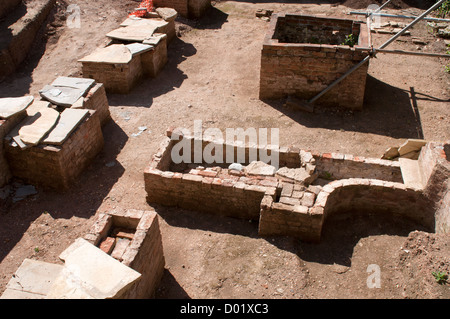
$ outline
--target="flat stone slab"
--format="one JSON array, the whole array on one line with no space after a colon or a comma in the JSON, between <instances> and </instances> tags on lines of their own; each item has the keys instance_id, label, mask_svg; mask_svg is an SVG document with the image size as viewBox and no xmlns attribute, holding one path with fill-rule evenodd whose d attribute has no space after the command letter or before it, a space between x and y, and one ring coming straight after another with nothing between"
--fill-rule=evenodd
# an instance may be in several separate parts
<instances>
[{"instance_id":1,"label":"flat stone slab","mask_svg":"<svg viewBox=\"0 0 450 319\"><path fill-rule=\"evenodd\" d=\"M422 176L418 160L414 160L406 158L399 158L400 167L402 176L404 183L407 187L411 187L417 189L422 189L425 187Z\"/></svg>"},{"instance_id":2,"label":"flat stone slab","mask_svg":"<svg viewBox=\"0 0 450 319\"><path fill-rule=\"evenodd\" d=\"M158 13L158 15L166 21L170 21L175 20L178 14L176 10L172 8L162 7L155 9L156 13Z\"/></svg>"},{"instance_id":3,"label":"flat stone slab","mask_svg":"<svg viewBox=\"0 0 450 319\"><path fill-rule=\"evenodd\" d=\"M58 77L51 85L47 85L41 90L39 92L42 98L53 103L54 104L65 107L70 107L78 101L82 96L86 95L90 88L95 84L95 80L91 79L77 78L63 77Z\"/></svg>"},{"instance_id":4,"label":"flat stone slab","mask_svg":"<svg viewBox=\"0 0 450 319\"><path fill-rule=\"evenodd\" d=\"M74 109L70 108L64 110L61 114L55 127L50 132L41 142L45 144L58 145L62 145L70 135L79 125L82 121L89 113L89 111L85 109Z\"/></svg>"},{"instance_id":5,"label":"flat stone slab","mask_svg":"<svg viewBox=\"0 0 450 319\"><path fill-rule=\"evenodd\" d=\"M47 295L47 299L70 299L79 298L110 299L119 298L136 282L141 278L141 274L123 264L82 238L78 238L75 242L64 251L59 257L65 262L63 270L55 280Z\"/></svg>"},{"instance_id":6,"label":"flat stone slab","mask_svg":"<svg viewBox=\"0 0 450 319\"><path fill-rule=\"evenodd\" d=\"M110 64L125 64L129 63L132 59L132 54L126 46L122 44L114 44L104 48L99 48L89 55L79 60L79 62L107 63Z\"/></svg>"},{"instance_id":7,"label":"flat stone slab","mask_svg":"<svg viewBox=\"0 0 450 319\"><path fill-rule=\"evenodd\" d=\"M274 176L276 172L276 168L273 166L265 163L261 161L253 161L245 168L245 172L250 175L251 175Z\"/></svg>"},{"instance_id":8,"label":"flat stone slab","mask_svg":"<svg viewBox=\"0 0 450 319\"><path fill-rule=\"evenodd\" d=\"M312 173L306 169L302 167L303 168L293 168L281 167L276 173L276 175L293 181L298 182L305 184L309 184L313 182L317 177L317 174Z\"/></svg>"},{"instance_id":9,"label":"flat stone slab","mask_svg":"<svg viewBox=\"0 0 450 319\"><path fill-rule=\"evenodd\" d=\"M166 21L157 19L140 18L138 17L129 17L119 25L122 27L135 26L150 26L155 28L155 30L162 27L165 27L169 24Z\"/></svg>"},{"instance_id":10,"label":"flat stone slab","mask_svg":"<svg viewBox=\"0 0 450 319\"><path fill-rule=\"evenodd\" d=\"M44 299L53 283L62 270L63 266L30 259L25 259L15 273L8 283L4 292L1 297L1 299Z\"/></svg>"},{"instance_id":11,"label":"flat stone slab","mask_svg":"<svg viewBox=\"0 0 450 319\"><path fill-rule=\"evenodd\" d=\"M133 56L136 55L138 55L149 51L154 50L154 46L149 44L136 43L132 43L132 44L125 45L130 51Z\"/></svg>"},{"instance_id":12,"label":"flat stone slab","mask_svg":"<svg viewBox=\"0 0 450 319\"><path fill-rule=\"evenodd\" d=\"M41 110L31 117L28 118L24 126L21 127L18 132L21 140L26 144L35 145L39 144L40 142L45 136L48 133L54 128L60 116L59 112L51 108L42 108Z\"/></svg>"},{"instance_id":13,"label":"flat stone slab","mask_svg":"<svg viewBox=\"0 0 450 319\"><path fill-rule=\"evenodd\" d=\"M108 33L106 36L110 38L125 41L129 41L142 42L150 37L162 26L155 23L155 24L142 23L142 25L133 24L128 26L118 28ZM166 25L168 23L163 21Z\"/></svg>"},{"instance_id":14,"label":"flat stone slab","mask_svg":"<svg viewBox=\"0 0 450 319\"><path fill-rule=\"evenodd\" d=\"M7 119L16 114L24 110L30 105L33 103L34 97L32 96L27 96L23 97L3 98L0 98L0 118L5 119Z\"/></svg>"}]
</instances>

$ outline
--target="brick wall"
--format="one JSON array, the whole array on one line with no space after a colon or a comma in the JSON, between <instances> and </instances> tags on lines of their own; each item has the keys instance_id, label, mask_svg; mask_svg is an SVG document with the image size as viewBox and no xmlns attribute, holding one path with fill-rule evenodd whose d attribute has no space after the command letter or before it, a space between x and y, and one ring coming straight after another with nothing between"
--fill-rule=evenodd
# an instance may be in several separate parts
<instances>
[{"instance_id":1,"label":"brick wall","mask_svg":"<svg viewBox=\"0 0 450 319\"><path fill-rule=\"evenodd\" d=\"M154 0L154 5L157 7L166 7L175 9L181 16L189 18L193 18L197 19L201 17L211 5L211 0Z\"/></svg>"},{"instance_id":2,"label":"brick wall","mask_svg":"<svg viewBox=\"0 0 450 319\"><path fill-rule=\"evenodd\" d=\"M188 17L189 15L188 4L188 0L154 0L153 2L156 8L157 7L166 7L175 9L178 13L179 14L184 17Z\"/></svg>"},{"instance_id":3,"label":"brick wall","mask_svg":"<svg viewBox=\"0 0 450 319\"><path fill-rule=\"evenodd\" d=\"M83 108L97 111L95 114L99 117L100 123L103 126L106 122L110 120L111 118L109 107L109 103L107 98L105 88L102 83L97 83L94 87L90 89L84 100Z\"/></svg>"},{"instance_id":4,"label":"brick wall","mask_svg":"<svg viewBox=\"0 0 450 319\"><path fill-rule=\"evenodd\" d=\"M211 6L211 0L188 0L188 4L189 16L192 18L198 18L202 17L205 13Z\"/></svg>"},{"instance_id":5,"label":"brick wall","mask_svg":"<svg viewBox=\"0 0 450 319\"><path fill-rule=\"evenodd\" d=\"M167 38L165 35L160 41L154 48L153 50L144 53L140 56L143 70L146 76L155 77L159 74L167 62L168 61L167 54Z\"/></svg>"},{"instance_id":6,"label":"brick wall","mask_svg":"<svg viewBox=\"0 0 450 319\"><path fill-rule=\"evenodd\" d=\"M149 298L153 297L163 275L165 264L165 260L163 252L162 241L158 220L158 216L154 210L145 211L130 209L117 209L104 213L100 213L89 232L84 238L94 245L99 247L107 253L117 259L125 265L135 270L141 274L141 279L129 289L122 298L127 299L134 299ZM119 258L108 248L109 244L105 245L111 238L114 243L117 237L113 234L114 230L119 228L128 230L131 237L128 245Z\"/></svg>"},{"instance_id":7,"label":"brick wall","mask_svg":"<svg viewBox=\"0 0 450 319\"><path fill-rule=\"evenodd\" d=\"M135 56L128 64L112 64L106 63L82 62L82 69L83 77L95 79L99 83L103 83L104 87L107 92L123 94L128 94L135 84L142 78L143 74L140 56Z\"/></svg>"},{"instance_id":8,"label":"brick wall","mask_svg":"<svg viewBox=\"0 0 450 319\"><path fill-rule=\"evenodd\" d=\"M271 20L271 24L269 30L264 41L261 57L260 84L260 99L280 99L292 95L306 100L312 98L366 57L367 54L345 45L298 43L284 43L275 38L276 34L277 18ZM368 63L366 63L335 87L319 99L316 103L327 106L340 106L355 109L361 109L363 104ZM365 25L358 25L360 30L359 37L359 46L368 46L367 39L367 33ZM337 23L337 19L324 19ZM344 24L348 24L347 20L342 20ZM354 26L348 30L353 31Z\"/></svg>"},{"instance_id":9,"label":"brick wall","mask_svg":"<svg viewBox=\"0 0 450 319\"><path fill-rule=\"evenodd\" d=\"M94 115L96 111L90 111L90 116L84 120L65 142L62 146L39 145L22 150L19 146L14 146L10 143L5 143L5 151L12 175L32 184L59 189L67 189L103 147L103 138L99 118Z\"/></svg>"}]
</instances>

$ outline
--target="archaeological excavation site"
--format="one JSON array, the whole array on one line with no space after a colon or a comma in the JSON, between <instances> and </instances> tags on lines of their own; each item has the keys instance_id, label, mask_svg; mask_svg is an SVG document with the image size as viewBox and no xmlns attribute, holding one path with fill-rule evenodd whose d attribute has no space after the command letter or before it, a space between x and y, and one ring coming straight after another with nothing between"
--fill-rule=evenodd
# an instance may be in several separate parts
<instances>
[{"instance_id":1,"label":"archaeological excavation site","mask_svg":"<svg viewBox=\"0 0 450 319\"><path fill-rule=\"evenodd\" d=\"M261 304L272 299L450 299L450 239L450 1L370 0L258 2L226 0L1 0L0 11L0 299L105 299L198 300L259 299Z\"/></svg>"}]
</instances>

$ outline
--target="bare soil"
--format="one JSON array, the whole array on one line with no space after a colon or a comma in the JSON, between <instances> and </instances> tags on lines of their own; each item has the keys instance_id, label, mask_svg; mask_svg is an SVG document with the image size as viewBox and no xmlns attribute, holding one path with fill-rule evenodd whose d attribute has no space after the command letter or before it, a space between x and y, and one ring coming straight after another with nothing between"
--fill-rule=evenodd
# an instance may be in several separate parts
<instances>
[{"instance_id":1,"label":"bare soil","mask_svg":"<svg viewBox=\"0 0 450 319\"><path fill-rule=\"evenodd\" d=\"M12 201L13 192L21 181L11 184L11 196L0 203L0 294L23 260L27 258L59 263L58 255L77 238L84 235L93 223L96 214L116 207L148 209L142 173L169 126L193 128L193 120L202 120L204 127L279 128L281 146L296 145L304 149L378 157L390 146L398 146L408 138L423 138L429 140L450 140L449 100L450 75L444 71L444 59L380 54L370 62L364 110L358 113L342 110L318 109L313 115L283 109L283 101L262 102L258 99L259 63L262 43L268 24L254 15L259 8L324 16L347 17L349 9L364 9L371 1L304 1L293 3L224 1L216 3L203 19L196 21L177 18L177 38L169 45L169 63L157 78L144 80L128 95L108 95L113 120L104 127L105 147L68 193L38 188L38 194L17 202ZM343 212L325 224L322 242L318 244L304 243L289 237L259 238L255 222L212 216L171 208L154 206L159 215L166 265L164 277L156 298L445 298L450 298L449 285L436 283L432 271L449 272L450 236L434 234L409 221L385 214L370 215L364 212ZM17 73L1 83L0 97L38 94L39 89L59 76L81 76L79 59L106 42L105 34L119 25L136 5L136 1L84 0L61 0L41 32L29 57ZM445 53L445 43L428 32L424 22L414 28L411 36L403 36L388 48ZM69 29L65 23L67 5L77 3L82 9L81 29ZM395 1L396 6L389 9L392 13L423 12L425 1ZM369 265L378 265L381 271L381 288L368 288ZM389 35L374 34L375 47L388 39ZM421 38L427 45L413 44L412 36ZM134 138L139 126L147 126L148 130Z\"/></svg>"}]
</instances>

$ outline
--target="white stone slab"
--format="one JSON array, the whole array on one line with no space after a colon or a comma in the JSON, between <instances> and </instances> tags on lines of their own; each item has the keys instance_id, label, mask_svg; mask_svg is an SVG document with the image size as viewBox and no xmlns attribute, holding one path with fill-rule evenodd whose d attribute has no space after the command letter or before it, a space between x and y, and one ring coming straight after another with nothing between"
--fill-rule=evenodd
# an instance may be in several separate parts
<instances>
[{"instance_id":1,"label":"white stone slab","mask_svg":"<svg viewBox=\"0 0 450 319\"><path fill-rule=\"evenodd\" d=\"M21 127L18 132L21 140L26 144L33 145L37 145L44 138L46 134L54 128L60 115L59 112L51 108L43 108L33 116L28 118L24 126Z\"/></svg>"},{"instance_id":2,"label":"white stone slab","mask_svg":"<svg viewBox=\"0 0 450 319\"><path fill-rule=\"evenodd\" d=\"M166 21L170 21L175 20L178 14L176 10L172 8L165 7L155 8L156 13L158 13L158 15Z\"/></svg>"},{"instance_id":3,"label":"white stone slab","mask_svg":"<svg viewBox=\"0 0 450 319\"><path fill-rule=\"evenodd\" d=\"M407 187L411 187L417 189L422 189L425 187L425 183L423 181L422 174L418 160L414 160L406 158L399 158L400 167L402 176L404 183Z\"/></svg>"},{"instance_id":4,"label":"white stone slab","mask_svg":"<svg viewBox=\"0 0 450 319\"><path fill-rule=\"evenodd\" d=\"M39 92L42 98L55 104L61 106L66 107L70 107L78 101L81 97L85 96L91 87L95 84L95 80L91 79L77 78L63 77L58 77L51 85L47 85L41 90Z\"/></svg>"},{"instance_id":5,"label":"white stone slab","mask_svg":"<svg viewBox=\"0 0 450 319\"><path fill-rule=\"evenodd\" d=\"M149 26L153 27L157 29L162 27L166 27L169 23L161 19L153 19L134 17L130 17L120 24L121 27L134 26Z\"/></svg>"},{"instance_id":6,"label":"white stone slab","mask_svg":"<svg viewBox=\"0 0 450 319\"><path fill-rule=\"evenodd\" d=\"M133 56L136 55L137 55L150 51L154 49L154 47L153 45L138 43L127 44L126 46L130 51Z\"/></svg>"},{"instance_id":7,"label":"white stone slab","mask_svg":"<svg viewBox=\"0 0 450 319\"><path fill-rule=\"evenodd\" d=\"M130 62L132 58L132 55L130 51L125 45L121 44L114 44L104 48L100 48L96 49L93 53L79 60L79 62L90 62L99 63L120 64L125 64Z\"/></svg>"},{"instance_id":8,"label":"white stone slab","mask_svg":"<svg viewBox=\"0 0 450 319\"><path fill-rule=\"evenodd\" d=\"M82 238L79 238L59 256L65 263L62 271L50 289L47 295L47 299L82 298L107 299L115 298L119 298L136 282L141 278L141 274L123 264Z\"/></svg>"},{"instance_id":9,"label":"white stone slab","mask_svg":"<svg viewBox=\"0 0 450 319\"><path fill-rule=\"evenodd\" d=\"M57 278L63 267L62 265L48 263L40 261L28 259L25 259L7 284L5 292L2 294L1 299L44 299L55 280Z\"/></svg>"},{"instance_id":10,"label":"white stone slab","mask_svg":"<svg viewBox=\"0 0 450 319\"><path fill-rule=\"evenodd\" d=\"M5 119L7 119L16 114L26 109L33 101L34 100L33 96L24 96L24 97L2 98L0 98L0 118Z\"/></svg>"},{"instance_id":11,"label":"white stone slab","mask_svg":"<svg viewBox=\"0 0 450 319\"><path fill-rule=\"evenodd\" d=\"M274 176L276 172L276 168L273 166L265 163L261 161L253 161L245 168L245 172L250 175Z\"/></svg>"},{"instance_id":12,"label":"white stone slab","mask_svg":"<svg viewBox=\"0 0 450 319\"><path fill-rule=\"evenodd\" d=\"M106 36L110 38L125 41L129 41L142 42L146 39L152 36L161 26L156 24L149 24L145 23L141 25L134 24L125 27L121 27L110 32Z\"/></svg>"},{"instance_id":13,"label":"white stone slab","mask_svg":"<svg viewBox=\"0 0 450 319\"><path fill-rule=\"evenodd\" d=\"M86 116L88 115L89 111L85 109L74 109L70 108L65 110L61 113L56 125L42 141L42 143L46 144L57 145L62 145L70 135L79 125Z\"/></svg>"}]
</instances>

